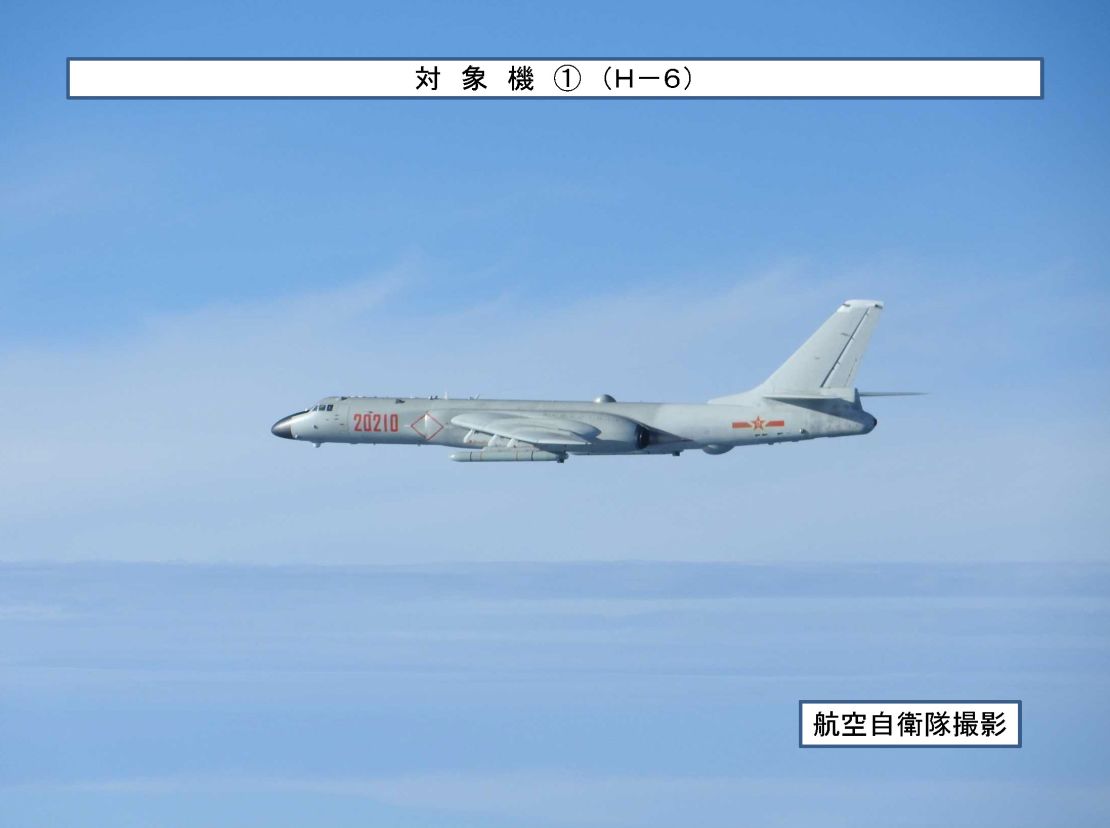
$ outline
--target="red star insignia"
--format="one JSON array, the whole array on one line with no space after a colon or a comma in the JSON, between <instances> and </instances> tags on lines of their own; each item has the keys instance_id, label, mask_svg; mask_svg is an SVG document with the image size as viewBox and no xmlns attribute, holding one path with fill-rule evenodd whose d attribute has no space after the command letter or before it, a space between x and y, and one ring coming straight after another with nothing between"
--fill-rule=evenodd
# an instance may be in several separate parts
<instances>
[{"instance_id":1,"label":"red star insignia","mask_svg":"<svg viewBox=\"0 0 1110 828\"><path fill-rule=\"evenodd\" d=\"M758 415L752 422L753 428L757 430L764 430L765 422Z\"/></svg>"}]
</instances>

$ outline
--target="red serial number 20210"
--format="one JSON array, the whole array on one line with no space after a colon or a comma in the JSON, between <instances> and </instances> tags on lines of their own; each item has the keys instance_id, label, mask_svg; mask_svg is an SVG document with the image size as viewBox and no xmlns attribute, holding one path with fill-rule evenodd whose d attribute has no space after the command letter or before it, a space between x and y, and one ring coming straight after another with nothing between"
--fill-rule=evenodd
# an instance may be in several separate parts
<instances>
[{"instance_id":1,"label":"red serial number 20210","mask_svg":"<svg viewBox=\"0 0 1110 828\"><path fill-rule=\"evenodd\" d=\"M354 432L399 432L399 414L383 414L374 412L354 413Z\"/></svg>"}]
</instances>

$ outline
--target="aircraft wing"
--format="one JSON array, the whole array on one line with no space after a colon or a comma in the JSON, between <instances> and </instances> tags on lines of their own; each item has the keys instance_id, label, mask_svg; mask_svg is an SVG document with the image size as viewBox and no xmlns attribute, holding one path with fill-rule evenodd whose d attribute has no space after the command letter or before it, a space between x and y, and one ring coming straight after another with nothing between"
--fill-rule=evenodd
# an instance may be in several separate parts
<instances>
[{"instance_id":1,"label":"aircraft wing","mask_svg":"<svg viewBox=\"0 0 1110 828\"><path fill-rule=\"evenodd\" d=\"M572 446L589 445L590 439L600 431L590 424L566 418L539 416L534 417L506 412L483 411L460 414L451 419L452 424L496 436L540 446Z\"/></svg>"}]
</instances>

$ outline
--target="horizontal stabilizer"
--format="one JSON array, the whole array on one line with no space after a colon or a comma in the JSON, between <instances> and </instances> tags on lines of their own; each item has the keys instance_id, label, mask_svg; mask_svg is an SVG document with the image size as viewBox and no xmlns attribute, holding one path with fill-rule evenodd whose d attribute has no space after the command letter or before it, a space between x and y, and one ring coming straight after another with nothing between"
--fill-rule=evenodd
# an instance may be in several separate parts
<instances>
[{"instance_id":1,"label":"horizontal stabilizer","mask_svg":"<svg viewBox=\"0 0 1110 828\"><path fill-rule=\"evenodd\" d=\"M859 397L885 397L908 396L914 396L925 395L929 392L905 391L873 392L859 391Z\"/></svg>"},{"instance_id":2,"label":"horizontal stabilizer","mask_svg":"<svg viewBox=\"0 0 1110 828\"><path fill-rule=\"evenodd\" d=\"M805 402L835 400L844 400L850 402L854 401L854 391L850 389L819 389L814 391L804 392L779 392L763 394L762 396L767 399L785 402Z\"/></svg>"}]
</instances>

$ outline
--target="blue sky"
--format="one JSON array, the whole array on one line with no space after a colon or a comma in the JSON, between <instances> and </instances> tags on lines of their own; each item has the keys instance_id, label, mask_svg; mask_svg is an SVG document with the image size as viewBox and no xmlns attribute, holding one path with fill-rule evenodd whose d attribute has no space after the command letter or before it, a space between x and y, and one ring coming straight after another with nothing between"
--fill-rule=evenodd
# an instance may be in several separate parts
<instances>
[{"instance_id":1,"label":"blue sky","mask_svg":"<svg viewBox=\"0 0 1110 828\"><path fill-rule=\"evenodd\" d=\"M81 824L97 813L144 824L296 824L315 813L333 825L670 824L695 805L703 824L728 824L740 809L758 823L808 824L851 791L874 802L955 800L944 821L977 823L1004 806L1010 823L1042 824L1066 800L1071 824L1101 824L1109 817L1103 726L1082 725L1107 682L1108 331L1110 13L1099 3L871 4L417 4L6 4L0 20L0 392L12 419L0 452L1 806L25 824ZM331 102L65 101L66 56L462 55L1044 56L1044 101ZM553 468L465 468L436 451L287 445L268 434L273 420L328 393L702 400L760 382L841 300L877 297L888 304L859 377L863 389L927 389L929 397L874 401L880 426L866 438L656 461L584 460ZM1072 710L1064 726L1039 729L1018 752L813 756L779 740L780 714L803 696L884 697L1024 697L1030 710ZM773 566L766 588L705 595L719 581L742 583ZM657 606L629 589L658 583ZM847 663L817 651L832 638ZM878 803L861 821L888 824Z\"/></svg>"}]
</instances>

